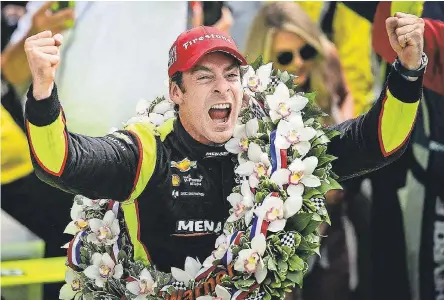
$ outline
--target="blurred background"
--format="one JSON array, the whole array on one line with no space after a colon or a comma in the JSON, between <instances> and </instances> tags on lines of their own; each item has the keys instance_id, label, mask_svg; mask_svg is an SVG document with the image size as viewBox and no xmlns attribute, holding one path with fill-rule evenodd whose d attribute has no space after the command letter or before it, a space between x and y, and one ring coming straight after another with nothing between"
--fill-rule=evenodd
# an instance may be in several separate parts
<instances>
[{"instance_id":1,"label":"blurred background","mask_svg":"<svg viewBox=\"0 0 444 300\"><path fill-rule=\"evenodd\" d=\"M215 26L231 35L250 63L262 53L266 62L273 61L275 67L298 75L297 82L301 91L317 91L318 106L331 115L323 121L330 125L358 116L366 112L377 98L396 55L389 45L384 20L398 11L425 18L425 51L430 61L424 80L423 98L409 148L399 161L368 176L344 182L344 191L332 191L327 198L327 204L333 225L320 228L327 237L322 240L321 258L315 257L310 263L310 271L305 279L303 291L296 290L286 298L300 300L395 300L444 300L444 6L444 2L427 1L343 2L316 1L278 2L239 1L79 2L1 1L1 8L1 246L1 299L57 299L64 279L65 249L61 248L71 237L62 232L69 222L73 196L55 189L39 181L33 173L23 126L23 104L31 80L23 47L24 40L33 34L46 30L63 33L62 59L56 75L59 94L71 131L94 136L105 135L134 115L137 101L142 98L149 99L167 92L167 65L169 48L179 34L188 28L201 25Z\"/></svg>"}]
</instances>

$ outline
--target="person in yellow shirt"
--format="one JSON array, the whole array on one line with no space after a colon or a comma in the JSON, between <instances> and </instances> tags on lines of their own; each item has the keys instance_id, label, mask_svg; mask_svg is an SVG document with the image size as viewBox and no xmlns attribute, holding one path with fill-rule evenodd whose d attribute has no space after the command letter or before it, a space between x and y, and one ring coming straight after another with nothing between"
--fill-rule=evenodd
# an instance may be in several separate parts
<instances>
[{"instance_id":1,"label":"person in yellow shirt","mask_svg":"<svg viewBox=\"0 0 444 300\"><path fill-rule=\"evenodd\" d=\"M57 189L39 180L35 174L30 155L27 137L24 132L24 125L23 110L13 88L2 77L2 101L0 118L1 122L1 128L0 132L1 138L1 208L45 242L45 257L53 257L64 256L66 251L60 247L68 240L62 233L66 225L70 220L69 212L74 196ZM58 299L61 283L44 285L44 299Z\"/></svg>"},{"instance_id":2,"label":"person in yellow shirt","mask_svg":"<svg viewBox=\"0 0 444 300\"><path fill-rule=\"evenodd\" d=\"M1 109L1 126L2 130L0 131L1 137L1 185L8 184L30 174L33 170L28 148L27 139L24 133L9 113L2 104Z\"/></svg>"}]
</instances>

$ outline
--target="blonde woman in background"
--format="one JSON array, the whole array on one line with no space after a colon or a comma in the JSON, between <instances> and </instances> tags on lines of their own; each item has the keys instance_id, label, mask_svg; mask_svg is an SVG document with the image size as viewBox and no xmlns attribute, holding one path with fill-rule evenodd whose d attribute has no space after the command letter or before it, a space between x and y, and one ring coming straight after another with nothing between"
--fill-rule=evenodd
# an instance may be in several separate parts
<instances>
[{"instance_id":1,"label":"blonde woman in background","mask_svg":"<svg viewBox=\"0 0 444 300\"><path fill-rule=\"evenodd\" d=\"M274 2L266 4L260 9L253 22L246 40L245 53L249 64L261 54L266 62L273 62L274 68L287 71L298 76L295 81L299 86L301 92L315 91L317 95L316 99L322 110L328 113L329 117L324 118L324 122L329 125L341 122L354 117L353 99L346 81L335 47L321 31L317 24L294 2ZM332 226L325 231L328 238L324 240L321 249L322 259L311 266L311 272L308 276L315 283L312 288L305 280L303 295L288 295L287 299L318 300L349 299L349 259L347 250L345 229L342 220L343 216L342 193L338 191L332 191L327 198L327 205L332 221Z\"/></svg>"},{"instance_id":2,"label":"blonde woman in background","mask_svg":"<svg viewBox=\"0 0 444 300\"><path fill-rule=\"evenodd\" d=\"M292 2L277 2L265 4L255 18L250 28L245 47L245 53L250 63L257 57L262 54L265 61L273 61L275 68L283 69L299 76L295 82L300 85L301 91L316 91L319 106L332 117L325 119L328 124L337 123L353 117L353 100L342 69L335 47L322 33L319 28L297 4Z\"/></svg>"}]
</instances>

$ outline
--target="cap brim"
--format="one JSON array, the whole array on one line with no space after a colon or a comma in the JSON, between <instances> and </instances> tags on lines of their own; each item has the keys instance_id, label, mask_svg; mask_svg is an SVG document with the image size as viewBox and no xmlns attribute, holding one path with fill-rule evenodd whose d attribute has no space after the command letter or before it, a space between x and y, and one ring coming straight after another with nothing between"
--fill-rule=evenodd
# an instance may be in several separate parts
<instances>
[{"instance_id":1,"label":"cap brim","mask_svg":"<svg viewBox=\"0 0 444 300\"><path fill-rule=\"evenodd\" d=\"M236 50L229 47L223 46L218 46L220 47L216 47L209 49L206 51L195 55L188 60L187 64L178 70L179 71L183 72L188 70L195 66L202 58L204 56L207 54L215 52L222 52L226 53L230 55L240 62L241 65L246 65L248 64L244 57L237 51Z\"/></svg>"}]
</instances>

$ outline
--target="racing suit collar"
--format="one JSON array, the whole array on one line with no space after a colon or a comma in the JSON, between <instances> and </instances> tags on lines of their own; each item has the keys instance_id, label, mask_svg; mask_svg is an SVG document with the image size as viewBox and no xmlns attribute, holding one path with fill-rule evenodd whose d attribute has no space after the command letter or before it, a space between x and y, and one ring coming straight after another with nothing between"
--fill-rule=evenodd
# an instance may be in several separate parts
<instances>
[{"instance_id":1,"label":"racing suit collar","mask_svg":"<svg viewBox=\"0 0 444 300\"><path fill-rule=\"evenodd\" d=\"M217 145L206 145L201 143L197 141L187 132L183 126L179 117L178 117L174 125L174 131L176 131L180 144L193 159L212 158L220 158L229 157L230 153L225 149L225 144Z\"/></svg>"}]
</instances>

